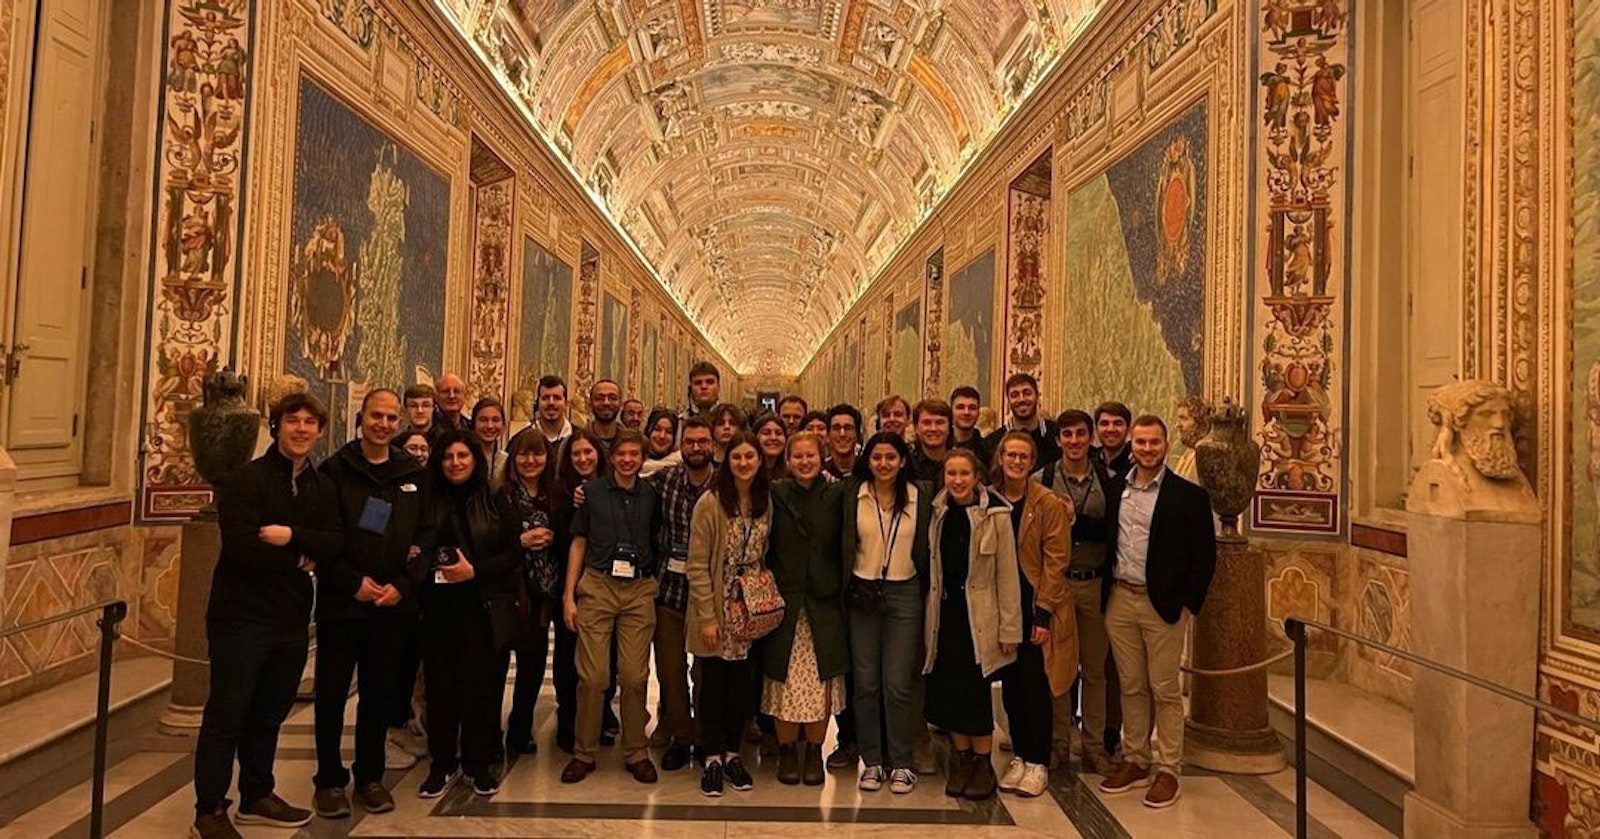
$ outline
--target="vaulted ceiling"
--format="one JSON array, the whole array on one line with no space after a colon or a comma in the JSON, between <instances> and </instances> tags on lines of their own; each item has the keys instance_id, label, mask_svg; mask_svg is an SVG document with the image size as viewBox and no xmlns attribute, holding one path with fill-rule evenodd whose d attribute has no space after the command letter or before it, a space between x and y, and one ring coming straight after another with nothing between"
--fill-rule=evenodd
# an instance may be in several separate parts
<instances>
[{"instance_id":1,"label":"vaulted ceiling","mask_svg":"<svg viewBox=\"0 0 1600 839\"><path fill-rule=\"evenodd\" d=\"M691 317L744 372L798 372L880 268L986 142L1101 0L434 0L469 36L502 83L635 243Z\"/></svg>"}]
</instances>

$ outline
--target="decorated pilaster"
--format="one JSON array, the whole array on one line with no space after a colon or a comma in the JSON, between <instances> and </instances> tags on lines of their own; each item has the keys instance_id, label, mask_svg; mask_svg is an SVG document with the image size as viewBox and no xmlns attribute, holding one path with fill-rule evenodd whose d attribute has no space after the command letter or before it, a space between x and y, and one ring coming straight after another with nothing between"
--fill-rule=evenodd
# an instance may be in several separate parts
<instances>
[{"instance_id":1,"label":"decorated pilaster","mask_svg":"<svg viewBox=\"0 0 1600 839\"><path fill-rule=\"evenodd\" d=\"M514 178L507 178L474 188L473 307L468 388L474 399L486 396L505 397L509 304L509 278L513 244L512 209L514 205Z\"/></svg>"},{"instance_id":2,"label":"decorated pilaster","mask_svg":"<svg viewBox=\"0 0 1600 839\"><path fill-rule=\"evenodd\" d=\"M1254 299L1255 389L1262 454L1251 521L1253 529L1302 534L1336 534L1342 531L1345 475L1341 438L1346 386L1344 371L1349 249L1350 117L1344 112L1350 99L1350 12L1340 0L1260 0L1257 40L1256 206Z\"/></svg>"},{"instance_id":3,"label":"decorated pilaster","mask_svg":"<svg viewBox=\"0 0 1600 839\"><path fill-rule=\"evenodd\" d=\"M146 521L187 519L210 501L210 488L197 470L187 430L189 414L202 403L202 383L232 357L240 269L238 245L242 236L256 6L253 0L168 0L163 30L162 73L158 110L150 275L141 440L139 518Z\"/></svg>"}]
</instances>

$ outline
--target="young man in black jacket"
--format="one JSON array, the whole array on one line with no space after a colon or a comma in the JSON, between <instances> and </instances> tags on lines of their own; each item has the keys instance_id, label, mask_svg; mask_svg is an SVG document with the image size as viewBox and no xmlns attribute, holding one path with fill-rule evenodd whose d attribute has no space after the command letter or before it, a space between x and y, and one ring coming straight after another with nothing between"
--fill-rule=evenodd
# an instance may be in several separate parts
<instances>
[{"instance_id":1,"label":"young man in black jacket","mask_svg":"<svg viewBox=\"0 0 1600 839\"><path fill-rule=\"evenodd\" d=\"M342 447L320 467L335 487L337 513L345 537L343 554L319 571L318 652L316 664L315 735L318 766L314 806L319 817L338 818L351 814L344 788L352 778L344 765L341 750L345 706L352 678L359 668L354 774L356 800L371 814L393 810L393 798L382 784L388 719L391 715L406 631L418 618L426 552L432 549L434 525L430 487L425 468L403 450L391 445L399 432L401 403L395 391L380 388L367 393L361 408L361 438Z\"/></svg>"},{"instance_id":2,"label":"young man in black jacket","mask_svg":"<svg viewBox=\"0 0 1600 839\"><path fill-rule=\"evenodd\" d=\"M261 457L235 471L215 491L222 547L213 576L207 618L211 681L195 755L196 822L192 833L202 839L236 839L240 835L229 820L226 797L236 756L240 765L238 822L293 827L309 822L310 811L290 806L274 793L273 766L279 729L292 706L308 655L308 632L313 600L312 572L338 557L343 545L330 480L309 466L308 457L328 423L328 412L312 395L299 393L287 395L271 411L269 424L276 443Z\"/></svg>"}]
</instances>

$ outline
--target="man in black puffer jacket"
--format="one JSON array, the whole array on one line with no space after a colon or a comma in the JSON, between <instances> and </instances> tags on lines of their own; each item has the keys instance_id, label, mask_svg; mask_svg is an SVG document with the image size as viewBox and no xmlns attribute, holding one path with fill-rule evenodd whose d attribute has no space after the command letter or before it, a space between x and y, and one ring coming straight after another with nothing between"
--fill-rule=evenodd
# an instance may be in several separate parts
<instances>
[{"instance_id":1,"label":"man in black puffer jacket","mask_svg":"<svg viewBox=\"0 0 1600 839\"><path fill-rule=\"evenodd\" d=\"M310 811L290 806L274 793L273 765L279 729L292 706L308 653L308 632L313 600L312 572L337 560L342 550L342 534L335 510L335 490L328 478L309 466L308 456L328 423L328 411L313 397L302 393L285 396L269 414L274 445L261 457L231 473L215 490L222 547L213 576L207 618L211 679L194 761L196 816L193 833L205 839L239 837L228 817L226 797L236 756L240 765L238 821L292 828L309 822Z\"/></svg>"},{"instance_id":2,"label":"man in black puffer jacket","mask_svg":"<svg viewBox=\"0 0 1600 839\"><path fill-rule=\"evenodd\" d=\"M344 710L352 678L359 669L354 771L355 797L370 814L394 809L393 798L382 785L388 719L391 715L407 623L418 621L421 583L426 572L425 556L432 548L434 524L430 487L424 468L404 451L391 445L400 428L401 400L393 390L377 389L366 394L360 414L361 438L340 448L320 469L334 483L345 548L338 560L319 570L318 649L316 668L315 731L317 758L315 809L323 818L341 818L351 813L344 789L351 779L341 755Z\"/></svg>"}]
</instances>

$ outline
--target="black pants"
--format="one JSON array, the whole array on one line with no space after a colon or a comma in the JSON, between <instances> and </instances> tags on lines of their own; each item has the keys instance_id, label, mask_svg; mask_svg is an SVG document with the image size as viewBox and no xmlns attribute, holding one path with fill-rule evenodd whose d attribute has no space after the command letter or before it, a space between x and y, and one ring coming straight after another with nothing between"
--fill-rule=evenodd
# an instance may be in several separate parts
<instances>
[{"instance_id":1,"label":"black pants","mask_svg":"<svg viewBox=\"0 0 1600 839\"><path fill-rule=\"evenodd\" d=\"M205 705L194 760L194 779L197 813L210 814L225 805L236 756L240 766L239 791L241 804L252 804L274 793L273 765L280 727L291 710L307 658L308 641L304 627L297 632L235 621L208 621L207 628L211 665L210 692Z\"/></svg>"},{"instance_id":2,"label":"black pants","mask_svg":"<svg viewBox=\"0 0 1600 839\"><path fill-rule=\"evenodd\" d=\"M1051 690L1045 668L1042 648L1026 642L1017 647L1017 660L1001 671L1003 705L1008 716L1014 753L1028 763L1048 766L1052 744L1053 707Z\"/></svg>"},{"instance_id":3,"label":"black pants","mask_svg":"<svg viewBox=\"0 0 1600 839\"><path fill-rule=\"evenodd\" d=\"M412 699L421 662L421 632L419 616L411 616L408 620L399 621L401 635L400 640L401 650L396 673L397 677L393 704L388 721L389 728L400 728L405 726L413 719Z\"/></svg>"},{"instance_id":4,"label":"black pants","mask_svg":"<svg viewBox=\"0 0 1600 839\"><path fill-rule=\"evenodd\" d=\"M551 623L564 625L560 612L561 603L553 601L537 601L530 608L530 624L528 632L501 655L501 674L508 672L511 654L515 654L517 661L517 675L506 728L508 741L532 740L536 707L549 656ZM560 673L556 677L559 708L569 706L571 701L561 701ZM575 665L572 672L574 683L569 689L575 689Z\"/></svg>"},{"instance_id":5,"label":"black pants","mask_svg":"<svg viewBox=\"0 0 1600 839\"><path fill-rule=\"evenodd\" d=\"M847 703L847 706L835 715L837 730L836 745L840 747L856 745L857 741L855 711L854 706ZM846 697L853 696L853 673L848 666L844 674Z\"/></svg>"},{"instance_id":6,"label":"black pants","mask_svg":"<svg viewBox=\"0 0 1600 839\"><path fill-rule=\"evenodd\" d=\"M499 677L500 652L495 647L489 616L472 589L462 591L430 592L422 627L427 709L426 726L432 770L450 772L460 765L470 774L478 774L489 766L500 730L500 713L505 681Z\"/></svg>"},{"instance_id":7,"label":"black pants","mask_svg":"<svg viewBox=\"0 0 1600 839\"><path fill-rule=\"evenodd\" d=\"M752 659L728 660L716 657L696 657L701 669L696 714L702 751L707 757L740 751L744 724L749 717L749 695L755 663Z\"/></svg>"},{"instance_id":8,"label":"black pants","mask_svg":"<svg viewBox=\"0 0 1600 839\"><path fill-rule=\"evenodd\" d=\"M381 782L384 773L387 728L392 717L402 653L405 621L415 621L415 615L376 614L370 617L318 621L318 648L315 667L315 738L318 768L313 780L316 788L342 788L350 783L352 770L356 784ZM355 758L350 772L345 769L341 747L346 703L353 676L357 680L358 698L355 737Z\"/></svg>"}]
</instances>

